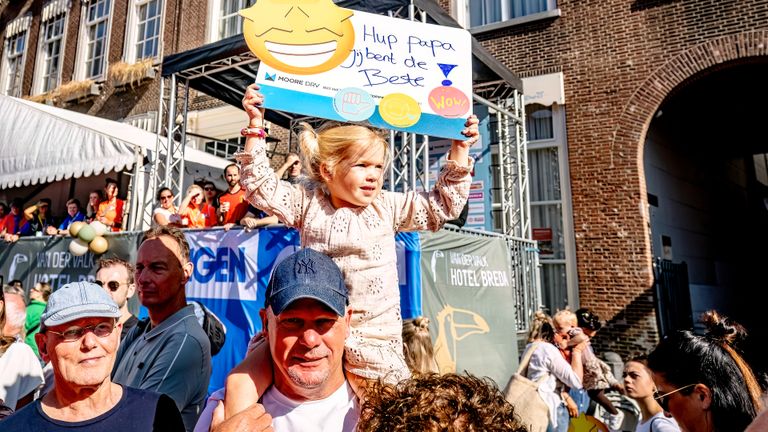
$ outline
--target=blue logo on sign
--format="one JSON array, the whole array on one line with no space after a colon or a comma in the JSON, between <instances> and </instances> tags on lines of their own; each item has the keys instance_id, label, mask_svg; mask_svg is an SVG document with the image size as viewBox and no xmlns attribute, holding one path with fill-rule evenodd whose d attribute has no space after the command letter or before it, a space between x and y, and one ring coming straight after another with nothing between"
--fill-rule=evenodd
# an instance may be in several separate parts
<instances>
[{"instance_id":1,"label":"blue logo on sign","mask_svg":"<svg viewBox=\"0 0 768 432\"><path fill-rule=\"evenodd\" d=\"M216 282L245 282L246 276L245 248L239 247L237 250L223 247L214 249L207 247L190 250L190 256L194 267L193 274L195 281L202 283L209 283L212 279Z\"/></svg>"}]
</instances>

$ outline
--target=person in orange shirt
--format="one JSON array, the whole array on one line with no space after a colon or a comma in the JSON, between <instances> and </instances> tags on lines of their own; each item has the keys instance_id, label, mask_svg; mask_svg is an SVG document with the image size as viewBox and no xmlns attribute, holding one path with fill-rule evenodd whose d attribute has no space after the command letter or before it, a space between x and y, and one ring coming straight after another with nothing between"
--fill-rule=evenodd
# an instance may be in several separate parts
<instances>
[{"instance_id":1,"label":"person in orange shirt","mask_svg":"<svg viewBox=\"0 0 768 432\"><path fill-rule=\"evenodd\" d=\"M248 203L245 198L245 193L240 184L240 169L238 165L234 163L226 166L224 174L229 188L221 194L218 199L219 204L218 209L218 221L219 225L223 225L226 230L238 224L245 215L248 210Z\"/></svg>"},{"instance_id":2,"label":"person in orange shirt","mask_svg":"<svg viewBox=\"0 0 768 432\"><path fill-rule=\"evenodd\" d=\"M209 180L206 180L201 183L197 183L204 189L204 201L202 207L205 214L211 217L206 221L210 224L207 226L214 226L218 225L218 211L217 207L219 190L213 182Z\"/></svg>"},{"instance_id":3,"label":"person in orange shirt","mask_svg":"<svg viewBox=\"0 0 768 432\"><path fill-rule=\"evenodd\" d=\"M124 200L117 198L118 192L118 184L116 180L111 178L107 178L105 186L105 200L99 203L98 210L96 214L96 219L104 224L112 231L121 231L123 218Z\"/></svg>"},{"instance_id":4,"label":"person in orange shirt","mask_svg":"<svg viewBox=\"0 0 768 432\"><path fill-rule=\"evenodd\" d=\"M206 228L215 225L216 217L214 211L206 211L203 204L204 198L203 190L199 185L193 184L187 188L186 194L179 208L179 216L181 220L181 225L186 228Z\"/></svg>"}]
</instances>

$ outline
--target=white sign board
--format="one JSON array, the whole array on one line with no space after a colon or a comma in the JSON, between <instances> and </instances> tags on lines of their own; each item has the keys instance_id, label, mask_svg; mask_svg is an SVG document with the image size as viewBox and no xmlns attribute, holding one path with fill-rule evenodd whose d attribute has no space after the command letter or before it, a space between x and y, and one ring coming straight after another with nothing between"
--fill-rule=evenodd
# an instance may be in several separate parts
<instances>
[{"instance_id":1,"label":"white sign board","mask_svg":"<svg viewBox=\"0 0 768 432\"><path fill-rule=\"evenodd\" d=\"M259 0L255 5L242 11L245 37L250 48L261 60L256 80L265 96L266 108L347 122L362 122L378 127L456 139L465 139L460 133L468 116L472 113L471 36L466 30L428 24L340 8L330 0L298 1Z\"/></svg>"}]
</instances>

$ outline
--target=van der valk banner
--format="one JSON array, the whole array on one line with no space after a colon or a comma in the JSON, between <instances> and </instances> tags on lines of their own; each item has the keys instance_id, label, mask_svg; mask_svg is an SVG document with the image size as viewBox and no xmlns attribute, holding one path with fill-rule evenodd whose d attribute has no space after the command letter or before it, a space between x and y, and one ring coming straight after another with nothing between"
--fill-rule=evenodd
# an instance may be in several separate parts
<instances>
[{"instance_id":1,"label":"van der valk banner","mask_svg":"<svg viewBox=\"0 0 768 432\"><path fill-rule=\"evenodd\" d=\"M252 7L242 10L244 37L250 49L261 61L256 80L266 97L264 105L268 108L341 121L365 122L377 127L455 139L464 139L460 133L466 119L472 112L471 38L468 31L345 9L337 6L330 0L304 1L258 0Z\"/></svg>"}]
</instances>

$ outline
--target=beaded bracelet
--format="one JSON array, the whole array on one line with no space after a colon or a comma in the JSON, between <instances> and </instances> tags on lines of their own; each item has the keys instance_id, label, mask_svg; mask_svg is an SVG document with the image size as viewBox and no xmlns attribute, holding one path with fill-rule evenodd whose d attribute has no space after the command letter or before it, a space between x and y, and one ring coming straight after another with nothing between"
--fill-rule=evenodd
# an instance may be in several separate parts
<instances>
[{"instance_id":1,"label":"beaded bracelet","mask_svg":"<svg viewBox=\"0 0 768 432\"><path fill-rule=\"evenodd\" d=\"M241 135L246 137L249 136L255 136L261 138L267 138L268 136L267 132L263 129L261 128L257 128L245 127L240 131Z\"/></svg>"}]
</instances>

